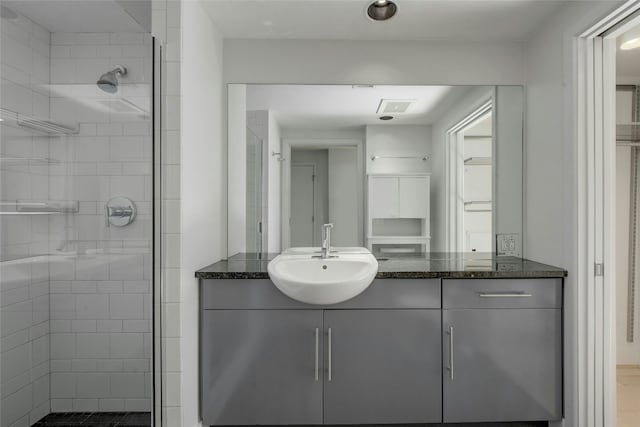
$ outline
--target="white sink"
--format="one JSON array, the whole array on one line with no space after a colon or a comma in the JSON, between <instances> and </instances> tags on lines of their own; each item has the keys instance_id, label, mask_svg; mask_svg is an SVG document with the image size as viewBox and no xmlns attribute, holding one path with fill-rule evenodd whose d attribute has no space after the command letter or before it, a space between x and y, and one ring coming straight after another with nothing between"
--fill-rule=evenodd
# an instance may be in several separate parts
<instances>
[{"instance_id":1,"label":"white sink","mask_svg":"<svg viewBox=\"0 0 640 427\"><path fill-rule=\"evenodd\" d=\"M378 264L374 256L364 248L359 252L332 252L332 257L325 259L303 252L283 253L272 260L268 265L268 272L271 279L277 288L292 299L309 304L327 305L339 303L350 299L360 294L371 284L378 270Z\"/></svg>"}]
</instances>

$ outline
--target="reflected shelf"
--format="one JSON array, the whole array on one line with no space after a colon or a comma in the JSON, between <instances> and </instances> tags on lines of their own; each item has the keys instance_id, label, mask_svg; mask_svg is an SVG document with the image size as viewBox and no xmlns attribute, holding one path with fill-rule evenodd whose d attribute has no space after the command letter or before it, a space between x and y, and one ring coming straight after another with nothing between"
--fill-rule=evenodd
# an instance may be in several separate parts
<instances>
[{"instance_id":1,"label":"reflected shelf","mask_svg":"<svg viewBox=\"0 0 640 427\"><path fill-rule=\"evenodd\" d=\"M0 162L5 163L16 163L21 164L19 163L38 164L57 164L61 163L59 160L50 158L42 157L24 157L20 156L0 155Z\"/></svg>"}]
</instances>

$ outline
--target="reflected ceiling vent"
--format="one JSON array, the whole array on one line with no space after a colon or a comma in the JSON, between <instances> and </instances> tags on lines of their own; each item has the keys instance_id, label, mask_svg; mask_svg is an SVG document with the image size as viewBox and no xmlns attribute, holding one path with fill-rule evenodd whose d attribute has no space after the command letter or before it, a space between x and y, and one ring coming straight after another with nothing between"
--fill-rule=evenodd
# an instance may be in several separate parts
<instances>
[{"instance_id":1,"label":"reflected ceiling vent","mask_svg":"<svg viewBox=\"0 0 640 427\"><path fill-rule=\"evenodd\" d=\"M381 100L376 113L379 114L400 114L407 113L411 106L416 100L410 99L405 99L401 100L397 99L381 99Z\"/></svg>"}]
</instances>

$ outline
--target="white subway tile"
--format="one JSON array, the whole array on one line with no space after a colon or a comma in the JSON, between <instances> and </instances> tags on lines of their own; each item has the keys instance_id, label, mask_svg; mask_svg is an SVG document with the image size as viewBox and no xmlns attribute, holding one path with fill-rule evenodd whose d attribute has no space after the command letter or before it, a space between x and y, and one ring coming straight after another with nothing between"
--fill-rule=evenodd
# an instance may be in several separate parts
<instances>
[{"instance_id":1,"label":"white subway tile","mask_svg":"<svg viewBox=\"0 0 640 427\"><path fill-rule=\"evenodd\" d=\"M71 362L71 370L75 372L93 372L97 371L97 359L73 359ZM78 392L79 395L84 396L82 393ZM87 396L90 397L92 396Z\"/></svg>"},{"instance_id":2,"label":"white subway tile","mask_svg":"<svg viewBox=\"0 0 640 427\"><path fill-rule=\"evenodd\" d=\"M123 333L113 334L110 334L110 345L111 349L110 353L110 357L115 358L141 358L145 357L144 352L144 347L143 334L135 333Z\"/></svg>"},{"instance_id":3,"label":"white subway tile","mask_svg":"<svg viewBox=\"0 0 640 427\"><path fill-rule=\"evenodd\" d=\"M77 358L104 358L109 357L109 334L93 333L76 334L76 354Z\"/></svg>"},{"instance_id":4,"label":"white subway tile","mask_svg":"<svg viewBox=\"0 0 640 427\"><path fill-rule=\"evenodd\" d=\"M51 373L51 395L52 399L59 398L72 398L76 396L76 373Z\"/></svg>"},{"instance_id":5,"label":"white subway tile","mask_svg":"<svg viewBox=\"0 0 640 427\"><path fill-rule=\"evenodd\" d=\"M86 319L81 320L71 320L71 331L75 333L97 332L96 324L96 320Z\"/></svg>"},{"instance_id":6,"label":"white subway tile","mask_svg":"<svg viewBox=\"0 0 640 427\"><path fill-rule=\"evenodd\" d=\"M99 407L99 411L108 412L121 412L125 410L124 399L99 399L98 403Z\"/></svg>"},{"instance_id":7,"label":"white subway tile","mask_svg":"<svg viewBox=\"0 0 640 427\"><path fill-rule=\"evenodd\" d=\"M73 411L73 403L72 399L60 399L52 398L51 401L51 411L55 413L56 412L69 412Z\"/></svg>"},{"instance_id":8,"label":"white subway tile","mask_svg":"<svg viewBox=\"0 0 640 427\"><path fill-rule=\"evenodd\" d=\"M52 333L50 338L51 344L51 359L70 359L76 356L76 338L75 334L57 333Z\"/></svg>"},{"instance_id":9,"label":"white subway tile","mask_svg":"<svg viewBox=\"0 0 640 427\"><path fill-rule=\"evenodd\" d=\"M121 123L108 123L104 124L97 124L97 134L105 136L118 136L123 134L123 127Z\"/></svg>"},{"instance_id":10,"label":"white subway tile","mask_svg":"<svg viewBox=\"0 0 640 427\"><path fill-rule=\"evenodd\" d=\"M128 398L138 398L136 397L144 398L145 388L144 374L138 373L115 373L110 375L111 385L111 394L113 397Z\"/></svg>"},{"instance_id":11,"label":"white subway tile","mask_svg":"<svg viewBox=\"0 0 640 427\"><path fill-rule=\"evenodd\" d=\"M90 398L105 398L110 397L110 392L109 375L104 373L82 373L77 375L77 396L80 396Z\"/></svg>"},{"instance_id":12,"label":"white subway tile","mask_svg":"<svg viewBox=\"0 0 640 427\"><path fill-rule=\"evenodd\" d=\"M77 319L109 319L109 299L108 295L103 295L97 294L95 295L77 295L76 304Z\"/></svg>"},{"instance_id":13,"label":"white subway tile","mask_svg":"<svg viewBox=\"0 0 640 427\"><path fill-rule=\"evenodd\" d=\"M97 332L122 332L123 328L123 320L98 320L97 325Z\"/></svg>"},{"instance_id":14,"label":"white subway tile","mask_svg":"<svg viewBox=\"0 0 640 427\"><path fill-rule=\"evenodd\" d=\"M123 359L98 359L97 362L97 371L102 372L123 372Z\"/></svg>"},{"instance_id":15,"label":"white subway tile","mask_svg":"<svg viewBox=\"0 0 640 427\"><path fill-rule=\"evenodd\" d=\"M151 332L151 327L150 320L123 320L123 328L124 332Z\"/></svg>"},{"instance_id":16,"label":"white subway tile","mask_svg":"<svg viewBox=\"0 0 640 427\"><path fill-rule=\"evenodd\" d=\"M98 410L98 399L73 399L73 412L94 412Z\"/></svg>"},{"instance_id":17,"label":"white subway tile","mask_svg":"<svg viewBox=\"0 0 640 427\"><path fill-rule=\"evenodd\" d=\"M143 315L143 297L139 294L112 294L109 296L110 300L110 319L141 319Z\"/></svg>"}]
</instances>

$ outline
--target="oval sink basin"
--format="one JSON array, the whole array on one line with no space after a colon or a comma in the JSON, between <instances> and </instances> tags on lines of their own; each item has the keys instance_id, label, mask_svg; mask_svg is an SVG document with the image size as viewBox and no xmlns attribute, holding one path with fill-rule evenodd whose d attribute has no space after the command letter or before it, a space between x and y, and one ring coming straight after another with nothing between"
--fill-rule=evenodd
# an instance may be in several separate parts
<instances>
[{"instance_id":1,"label":"oval sink basin","mask_svg":"<svg viewBox=\"0 0 640 427\"><path fill-rule=\"evenodd\" d=\"M304 303L321 305L336 304L350 299L360 294L371 284L378 270L378 264L375 258L368 251L360 253L338 253L330 258L324 259L308 254L281 254L268 263L268 273L275 286L286 295L293 299Z\"/></svg>"}]
</instances>

